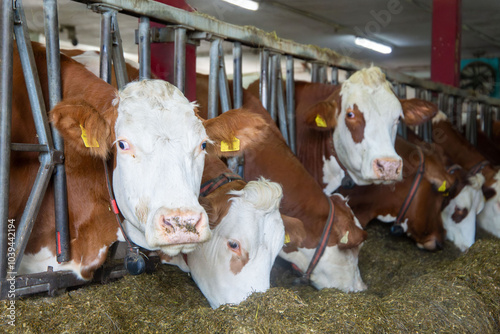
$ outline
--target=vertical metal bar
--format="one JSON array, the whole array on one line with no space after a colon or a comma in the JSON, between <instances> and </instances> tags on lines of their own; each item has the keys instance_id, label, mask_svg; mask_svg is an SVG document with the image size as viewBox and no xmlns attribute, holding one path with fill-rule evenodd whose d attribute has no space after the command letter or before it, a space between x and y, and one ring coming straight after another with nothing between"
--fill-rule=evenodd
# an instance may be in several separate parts
<instances>
[{"instance_id":1,"label":"vertical metal bar","mask_svg":"<svg viewBox=\"0 0 500 334\"><path fill-rule=\"evenodd\" d=\"M311 82L315 83L319 82L319 63L315 62L312 62L311 65Z\"/></svg>"},{"instance_id":2,"label":"vertical metal bar","mask_svg":"<svg viewBox=\"0 0 500 334\"><path fill-rule=\"evenodd\" d=\"M233 96L234 108L241 108L243 102L242 79L242 47L240 42L234 42L233 45Z\"/></svg>"},{"instance_id":3,"label":"vertical metal bar","mask_svg":"<svg viewBox=\"0 0 500 334\"><path fill-rule=\"evenodd\" d=\"M218 114L218 83L219 59L219 46L222 41L218 38L214 38L211 43L210 54L210 66L209 81L208 104L208 119L215 118Z\"/></svg>"},{"instance_id":4,"label":"vertical metal bar","mask_svg":"<svg viewBox=\"0 0 500 334\"><path fill-rule=\"evenodd\" d=\"M14 12L14 21L15 19L14 30L21 62L26 83L36 130L37 132L39 144L43 145L47 145L49 150L53 149L53 142L51 133L49 129L49 125L39 78L37 70L27 26L21 23L27 22L22 7L21 1L17 0L18 7Z\"/></svg>"},{"instance_id":5,"label":"vertical metal bar","mask_svg":"<svg viewBox=\"0 0 500 334\"><path fill-rule=\"evenodd\" d=\"M109 83L111 83L111 55L112 49L111 28L111 24L112 10L104 10L101 14L101 32L100 55L100 78Z\"/></svg>"},{"instance_id":6,"label":"vertical metal bar","mask_svg":"<svg viewBox=\"0 0 500 334\"><path fill-rule=\"evenodd\" d=\"M338 68L336 67L331 67L331 84L334 85L338 85Z\"/></svg>"},{"instance_id":7,"label":"vertical metal bar","mask_svg":"<svg viewBox=\"0 0 500 334\"><path fill-rule=\"evenodd\" d=\"M112 57L116 80L118 88L119 89L123 88L129 81L126 66L122 44L122 41L119 28L117 16L117 12L113 10L111 21L112 43Z\"/></svg>"},{"instance_id":8,"label":"vertical metal bar","mask_svg":"<svg viewBox=\"0 0 500 334\"><path fill-rule=\"evenodd\" d=\"M486 105L482 108L484 109L485 119L483 123L483 131L489 139L490 138L492 137L492 116L493 110L492 106L488 105L487 107Z\"/></svg>"},{"instance_id":9,"label":"vertical metal bar","mask_svg":"<svg viewBox=\"0 0 500 334\"><path fill-rule=\"evenodd\" d=\"M11 1L2 1L0 16L1 14L0 26L1 30L0 65L0 76L1 76L0 89L0 188L0 282L5 281L7 274L7 241L9 193L10 154L12 103L12 91L13 71L12 67L13 57L13 31L14 13Z\"/></svg>"},{"instance_id":10,"label":"vertical metal bar","mask_svg":"<svg viewBox=\"0 0 500 334\"><path fill-rule=\"evenodd\" d=\"M432 122L429 120L422 125L423 132L422 135L423 140L429 143L432 143ZM432 93L428 90L423 90L422 95L423 99L427 101L431 101L432 99Z\"/></svg>"},{"instance_id":11,"label":"vertical metal bar","mask_svg":"<svg viewBox=\"0 0 500 334\"><path fill-rule=\"evenodd\" d=\"M269 106L269 73L268 75L269 69L269 50L263 48L260 55L260 64L261 68L260 79L260 86L259 84L260 92L260 99L264 108L267 110Z\"/></svg>"},{"instance_id":12,"label":"vertical metal bar","mask_svg":"<svg viewBox=\"0 0 500 334\"><path fill-rule=\"evenodd\" d=\"M397 83L395 85L396 91L396 95L401 99L406 99L406 85ZM397 131L399 135L403 137L405 139L407 139L407 127L404 121L400 120Z\"/></svg>"},{"instance_id":13,"label":"vertical metal bar","mask_svg":"<svg viewBox=\"0 0 500 334\"><path fill-rule=\"evenodd\" d=\"M47 66L49 93L49 105L51 110L61 99L60 51L59 44L59 33L57 9L57 0L44 0L44 11L47 60ZM68 212L67 187L65 167L63 163L55 165L54 184L55 221L57 262L66 262L70 260L70 242ZM63 154L64 150L64 143L63 139L56 128L51 124L52 135L55 149Z\"/></svg>"},{"instance_id":14,"label":"vertical metal bar","mask_svg":"<svg viewBox=\"0 0 500 334\"><path fill-rule=\"evenodd\" d=\"M290 147L293 153L296 154L296 142L295 119L295 95L294 72L294 61L293 56L288 55L287 60L286 70L287 68L286 77L286 87L287 109L287 121L289 129L289 141Z\"/></svg>"},{"instance_id":15,"label":"vertical metal bar","mask_svg":"<svg viewBox=\"0 0 500 334\"><path fill-rule=\"evenodd\" d=\"M319 82L323 84L327 83L327 77L326 66L324 65L320 65L319 70L318 78L318 82Z\"/></svg>"},{"instance_id":16,"label":"vertical metal bar","mask_svg":"<svg viewBox=\"0 0 500 334\"><path fill-rule=\"evenodd\" d=\"M270 105L268 106L268 110L272 118L276 123L277 119L277 109L276 111L277 103L277 59L278 54L275 54L271 56L271 74L270 89L271 87Z\"/></svg>"},{"instance_id":17,"label":"vertical metal bar","mask_svg":"<svg viewBox=\"0 0 500 334\"><path fill-rule=\"evenodd\" d=\"M180 27L175 27L175 39L174 62L174 80L176 87L184 93L185 91L185 76L186 54L186 43L187 41L186 28Z\"/></svg>"},{"instance_id":18,"label":"vertical metal bar","mask_svg":"<svg viewBox=\"0 0 500 334\"><path fill-rule=\"evenodd\" d=\"M219 82L219 89L221 105L222 113L232 109L232 105L227 77L226 73L223 47L221 42L219 45L219 76L218 74Z\"/></svg>"},{"instance_id":19,"label":"vertical metal bar","mask_svg":"<svg viewBox=\"0 0 500 334\"><path fill-rule=\"evenodd\" d=\"M455 117L454 118L455 122L454 124L457 129L462 133L463 133L462 124L462 114L465 106L464 104L466 103L464 99L460 97L456 96L456 103L454 113L455 113Z\"/></svg>"},{"instance_id":20,"label":"vertical metal bar","mask_svg":"<svg viewBox=\"0 0 500 334\"><path fill-rule=\"evenodd\" d=\"M287 117L285 107L283 87L282 81L281 64L281 55L274 55L277 59L276 63L277 71L277 78L276 82L278 113L279 127L282 134L288 146L290 146L289 133L288 135Z\"/></svg>"},{"instance_id":21,"label":"vertical metal bar","mask_svg":"<svg viewBox=\"0 0 500 334\"><path fill-rule=\"evenodd\" d=\"M138 31L139 47L139 79L142 80L151 78L151 60L150 37L150 21L148 17L141 16L140 19Z\"/></svg>"},{"instance_id":22,"label":"vertical metal bar","mask_svg":"<svg viewBox=\"0 0 500 334\"><path fill-rule=\"evenodd\" d=\"M439 91L437 101L437 105L439 110L442 111L446 110L446 103L448 100L445 94Z\"/></svg>"},{"instance_id":23,"label":"vertical metal bar","mask_svg":"<svg viewBox=\"0 0 500 334\"><path fill-rule=\"evenodd\" d=\"M473 111L469 120L470 124L471 123L470 127L471 135L471 139L470 141L473 146L477 146L477 120L478 110L480 113L481 107L480 103L476 101L473 105L472 111Z\"/></svg>"},{"instance_id":24,"label":"vertical metal bar","mask_svg":"<svg viewBox=\"0 0 500 334\"><path fill-rule=\"evenodd\" d=\"M456 108L455 104L456 100L454 96L450 95L449 94L447 104L446 113L449 121L453 124L455 119L455 108Z\"/></svg>"}]
</instances>

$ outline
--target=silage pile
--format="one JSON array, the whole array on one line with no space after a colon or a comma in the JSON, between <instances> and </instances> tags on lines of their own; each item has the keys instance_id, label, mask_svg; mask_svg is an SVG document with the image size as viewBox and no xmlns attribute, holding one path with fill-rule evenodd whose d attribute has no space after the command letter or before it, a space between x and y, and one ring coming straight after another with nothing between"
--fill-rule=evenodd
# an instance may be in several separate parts
<instances>
[{"instance_id":1,"label":"silage pile","mask_svg":"<svg viewBox=\"0 0 500 334\"><path fill-rule=\"evenodd\" d=\"M44 296L31 297L16 302L16 328L10 328L5 321L6 302L2 301L1 307L3 320L0 326L0 331L31 333L62 332L74 333L95 332L135 332L248 333L321 333L325 332L380 333L434 332L453 333L500 333L500 240L484 235L466 254L460 254L450 243L446 243L444 250L434 253L420 251L409 239L389 237L387 226L376 224L368 228L369 237L360 253L360 269L368 290L361 293L343 293L333 289L316 290L308 285L292 285L295 277L288 265L279 260L273 271L273 288L265 293L254 294L239 306L225 305L216 310L212 310L189 276L174 267L159 265L155 273L126 277L110 284L87 286L52 298Z\"/></svg>"}]
</instances>

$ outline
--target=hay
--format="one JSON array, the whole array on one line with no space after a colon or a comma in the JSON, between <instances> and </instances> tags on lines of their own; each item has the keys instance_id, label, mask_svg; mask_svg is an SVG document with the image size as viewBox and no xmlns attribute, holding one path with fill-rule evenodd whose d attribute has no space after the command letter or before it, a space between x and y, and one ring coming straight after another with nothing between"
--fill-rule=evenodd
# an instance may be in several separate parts
<instances>
[{"instance_id":1,"label":"hay","mask_svg":"<svg viewBox=\"0 0 500 334\"><path fill-rule=\"evenodd\" d=\"M65 293L57 297L36 296L16 301L16 327L12 328L5 323L7 301L1 301L0 308L3 320L0 326L0 331L24 333L56 332L80 333L97 332L116 333L123 332L180 333L184 332L205 333L319 333L327 332L352 333L406 333L429 332L456 333L499 333L500 327L500 241L485 235L465 254L460 254L451 243L446 243L445 250L433 253L418 250L413 243L405 238L393 238L388 235L388 226L376 224L368 228L369 237L360 253L360 268L363 278L370 288L362 293L343 293L333 289L318 291L307 285L293 285L294 276L289 265L279 260L273 271L273 287L267 293L255 293L238 306L225 305L213 311L188 275L171 266L159 265L155 273L127 277L106 285L93 285Z\"/></svg>"}]
</instances>

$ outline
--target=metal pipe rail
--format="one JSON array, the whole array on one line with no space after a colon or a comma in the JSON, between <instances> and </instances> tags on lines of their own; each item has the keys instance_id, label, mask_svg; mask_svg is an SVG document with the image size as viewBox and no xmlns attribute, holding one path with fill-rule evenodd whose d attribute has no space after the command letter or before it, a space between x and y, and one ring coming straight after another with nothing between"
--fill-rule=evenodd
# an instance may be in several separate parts
<instances>
[{"instance_id":1,"label":"metal pipe rail","mask_svg":"<svg viewBox=\"0 0 500 334\"><path fill-rule=\"evenodd\" d=\"M371 62L366 62L343 56L332 50L305 45L289 40L278 38L274 34L252 27L243 27L208 18L195 12L189 12L157 2L147 1L113 0L72 0L77 2L89 4L96 3L106 4L120 8L122 13L138 17L145 16L160 23L186 26L198 31L206 32L220 37L228 41L239 42L248 46L264 48L282 54L309 61L317 61L330 66L334 66L350 70L356 70L370 66ZM450 86L417 78L395 71L386 69L384 71L389 79L396 82L428 90L467 98L495 106L500 106L500 99L477 94L470 90L463 90Z\"/></svg>"}]
</instances>

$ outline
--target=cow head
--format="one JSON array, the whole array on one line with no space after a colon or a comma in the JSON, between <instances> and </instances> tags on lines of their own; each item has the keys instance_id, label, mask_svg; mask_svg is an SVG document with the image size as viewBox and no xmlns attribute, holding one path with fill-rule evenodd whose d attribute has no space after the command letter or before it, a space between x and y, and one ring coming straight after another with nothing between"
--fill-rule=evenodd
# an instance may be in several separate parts
<instances>
[{"instance_id":1,"label":"cow head","mask_svg":"<svg viewBox=\"0 0 500 334\"><path fill-rule=\"evenodd\" d=\"M241 190L230 191L229 209L223 217L214 217L209 220L221 220L213 231L213 236L210 241L201 245L194 251L188 255L188 264L194 280L214 309L225 303L238 304L252 293L266 291L270 285L270 274L272 266L276 257L283 246L285 233L282 219L279 212L279 206L282 196L282 190L279 184L262 179L258 181L251 181ZM220 201L211 197L219 195L213 192L203 200L208 212L217 216L221 205ZM228 205L224 202L222 206Z\"/></svg>"},{"instance_id":2,"label":"cow head","mask_svg":"<svg viewBox=\"0 0 500 334\"><path fill-rule=\"evenodd\" d=\"M205 155L207 136L203 123L195 114L193 105L172 85L162 80L145 80L128 84L118 95L106 111L77 100L64 102L56 106L52 113L53 121L70 147L76 150L82 155L92 156L104 159L114 152L115 166L113 173L113 185L118 207L126 220L125 227L132 241L145 248L153 250L159 249L170 255L191 251L196 243L208 240L210 236L206 212L198 202L198 198ZM82 141L83 130L86 134L86 143Z\"/></svg>"},{"instance_id":3,"label":"cow head","mask_svg":"<svg viewBox=\"0 0 500 334\"><path fill-rule=\"evenodd\" d=\"M466 251L475 242L476 216L483 208L485 203L481 188L484 183L484 176L480 173L467 178L467 183L454 198L451 198L447 206L442 210L441 215L446 233L446 238L451 241L462 251Z\"/></svg>"},{"instance_id":4,"label":"cow head","mask_svg":"<svg viewBox=\"0 0 500 334\"><path fill-rule=\"evenodd\" d=\"M478 216L478 222L480 227L491 233L500 239L500 170L497 169L493 177L484 184L482 189L486 201L484 207L484 208Z\"/></svg>"},{"instance_id":5,"label":"cow head","mask_svg":"<svg viewBox=\"0 0 500 334\"><path fill-rule=\"evenodd\" d=\"M318 130L326 130L333 129L333 145L340 162L346 169L356 184L360 185L390 183L402 180L402 161L394 149L394 143L400 118L408 118L407 124L418 125L429 119L437 112L437 108L432 104L425 101L416 99L406 100L399 100L392 90L391 85L378 67L371 67L356 72L325 100L318 103L310 108L306 119L315 120Z\"/></svg>"}]
</instances>

